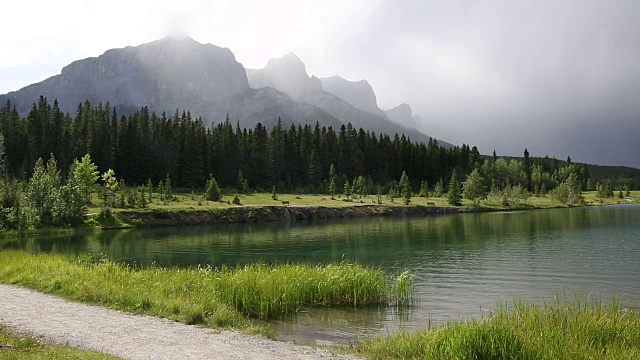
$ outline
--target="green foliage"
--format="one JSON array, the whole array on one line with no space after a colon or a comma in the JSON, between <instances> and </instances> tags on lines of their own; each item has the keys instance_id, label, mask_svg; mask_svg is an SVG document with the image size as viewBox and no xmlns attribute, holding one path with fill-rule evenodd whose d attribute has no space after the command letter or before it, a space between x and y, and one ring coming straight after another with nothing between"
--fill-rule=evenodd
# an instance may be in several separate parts
<instances>
[{"instance_id":1,"label":"green foliage","mask_svg":"<svg viewBox=\"0 0 640 360\"><path fill-rule=\"evenodd\" d=\"M107 207L113 207L115 200L116 192L118 188L118 182L116 178L115 173L112 169L108 169L105 173L102 174L103 187L105 191L105 203Z\"/></svg>"},{"instance_id":2,"label":"green foliage","mask_svg":"<svg viewBox=\"0 0 640 360\"><path fill-rule=\"evenodd\" d=\"M581 187L577 179L577 175L575 173L571 173L567 179L554 189L552 193L552 197L557 201L561 203L569 205L569 206L578 205L584 202L584 200L582 196Z\"/></svg>"},{"instance_id":3,"label":"green foliage","mask_svg":"<svg viewBox=\"0 0 640 360\"><path fill-rule=\"evenodd\" d=\"M436 197L440 197L444 195L444 187L442 177L436 184L433 191L433 196Z\"/></svg>"},{"instance_id":4,"label":"green foliage","mask_svg":"<svg viewBox=\"0 0 640 360\"><path fill-rule=\"evenodd\" d=\"M148 202L151 203L153 202L153 187L154 189L151 179L148 179L147 186L146 190L148 195Z\"/></svg>"},{"instance_id":5,"label":"green foliage","mask_svg":"<svg viewBox=\"0 0 640 360\"><path fill-rule=\"evenodd\" d=\"M335 179L332 178L330 181L329 186L329 194L331 195L331 199L333 200L335 199L335 195L336 189Z\"/></svg>"},{"instance_id":6,"label":"green foliage","mask_svg":"<svg viewBox=\"0 0 640 360\"><path fill-rule=\"evenodd\" d=\"M486 197L486 189L483 183L484 181L479 172L478 169L474 169L467 177L463 185L463 194L464 198L471 200L474 204L474 205L478 205L479 201Z\"/></svg>"},{"instance_id":7,"label":"green foliage","mask_svg":"<svg viewBox=\"0 0 640 360\"><path fill-rule=\"evenodd\" d=\"M419 196L427 198L429 197L428 182L423 180L421 183L419 194Z\"/></svg>"},{"instance_id":8,"label":"green foliage","mask_svg":"<svg viewBox=\"0 0 640 360\"><path fill-rule=\"evenodd\" d=\"M448 191L447 196L448 203L452 205L457 206L461 205L462 201L462 195L459 182L457 178L457 174L454 169L449 183L449 187Z\"/></svg>"},{"instance_id":9,"label":"green foliage","mask_svg":"<svg viewBox=\"0 0 640 360\"><path fill-rule=\"evenodd\" d=\"M412 277L404 272L397 278L388 278L382 270L345 262L326 265L288 264L273 265L255 264L242 267L215 269L204 267L183 269L141 268L116 264L102 257L71 259L59 255L43 254L34 255L23 252L3 251L0 255L0 281L6 282L9 278L12 283L41 291L52 292L76 300L111 307L119 310L130 311L163 317L192 324L250 329L255 325L243 315L261 318L271 318L295 313L308 306L328 306L332 305L360 307L393 303L402 306L412 305Z\"/></svg>"},{"instance_id":10,"label":"green foliage","mask_svg":"<svg viewBox=\"0 0 640 360\"><path fill-rule=\"evenodd\" d=\"M211 174L209 179L207 182L206 190L204 196L206 200L213 201L221 201L223 197L222 193L215 178L214 178L212 174Z\"/></svg>"},{"instance_id":11,"label":"green foliage","mask_svg":"<svg viewBox=\"0 0 640 360\"><path fill-rule=\"evenodd\" d=\"M164 185L164 199L168 201L172 200L173 197L172 192L171 179L169 174L167 173Z\"/></svg>"},{"instance_id":12,"label":"green foliage","mask_svg":"<svg viewBox=\"0 0 640 360\"><path fill-rule=\"evenodd\" d=\"M80 192L82 193L87 203L91 203L91 193L97 189L97 181L100 177L97 166L93 163L89 154L87 154L82 157L80 161L75 160L71 167L74 176L78 184Z\"/></svg>"},{"instance_id":13,"label":"green foliage","mask_svg":"<svg viewBox=\"0 0 640 360\"><path fill-rule=\"evenodd\" d=\"M243 194L248 193L249 189L249 187L247 181L243 175L242 171L240 169L238 172L237 184L237 188L238 192Z\"/></svg>"},{"instance_id":14,"label":"green foliage","mask_svg":"<svg viewBox=\"0 0 640 360\"><path fill-rule=\"evenodd\" d=\"M565 300L556 300L552 305L534 305L521 302L516 302L509 306L500 304L496 313L487 318L465 322L453 322L428 330L418 330L412 333L404 332L360 341L356 344L357 350L372 358L437 359L577 359L635 359L640 353L640 315L635 308L622 308L616 301L607 306L597 303L590 303L577 299L572 303Z\"/></svg>"},{"instance_id":15,"label":"green foliage","mask_svg":"<svg viewBox=\"0 0 640 360\"><path fill-rule=\"evenodd\" d=\"M344 184L344 190L343 194L345 195L345 199L346 201L350 201L351 192L351 188L349 184L348 179Z\"/></svg>"},{"instance_id":16,"label":"green foliage","mask_svg":"<svg viewBox=\"0 0 640 360\"><path fill-rule=\"evenodd\" d=\"M403 171L402 175L399 182L399 185L402 197L405 204L406 205L410 204L412 192L409 178L406 173L406 172Z\"/></svg>"},{"instance_id":17,"label":"green foliage","mask_svg":"<svg viewBox=\"0 0 640 360\"><path fill-rule=\"evenodd\" d=\"M33 208L39 220L42 224L52 224L53 220L53 208L59 194L60 176L56 161L52 156L47 163L46 168L41 157L37 160L34 168L33 175L29 181L25 196L27 205Z\"/></svg>"},{"instance_id":18,"label":"green foliage","mask_svg":"<svg viewBox=\"0 0 640 360\"><path fill-rule=\"evenodd\" d=\"M276 191L276 187L275 184L272 188L272 194L271 196L273 200L278 200L278 196Z\"/></svg>"},{"instance_id":19,"label":"green foliage","mask_svg":"<svg viewBox=\"0 0 640 360\"><path fill-rule=\"evenodd\" d=\"M239 197L237 196L239 195L235 195L232 201L233 204L236 205L241 205L241 202Z\"/></svg>"}]
</instances>

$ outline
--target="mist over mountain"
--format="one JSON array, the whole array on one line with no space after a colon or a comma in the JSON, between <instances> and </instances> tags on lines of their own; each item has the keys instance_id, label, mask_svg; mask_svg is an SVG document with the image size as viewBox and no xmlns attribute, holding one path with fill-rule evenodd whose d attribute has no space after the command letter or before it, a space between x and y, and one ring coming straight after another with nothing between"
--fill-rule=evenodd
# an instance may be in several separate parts
<instances>
[{"instance_id":1,"label":"mist over mountain","mask_svg":"<svg viewBox=\"0 0 640 360\"><path fill-rule=\"evenodd\" d=\"M247 69L247 76L250 86L257 89L271 87L288 94L294 99L314 106L347 123L351 123L356 128L360 127L378 133L386 133L392 136L397 133L405 135L416 141L428 142L430 137L416 129L401 122L392 122L383 111L378 108L375 93L366 80L355 82L348 81L338 76L320 79L307 73L305 65L299 57L294 54L290 53L282 57L269 60L264 69ZM452 146L444 141L438 141L442 146ZM328 88L324 88L326 82Z\"/></svg>"},{"instance_id":2,"label":"mist over mountain","mask_svg":"<svg viewBox=\"0 0 640 360\"><path fill-rule=\"evenodd\" d=\"M285 126L295 123L330 126L337 130L350 121L354 127L391 135L404 134L413 140L427 142L430 136L400 123L391 122L377 106L374 92L366 81L353 83L337 77L327 80L328 86L346 99L324 90L321 80L307 74L305 64L293 53L269 61L264 69L255 70L243 68L229 49L200 43L188 37L170 37L137 46L109 50L100 56L75 61L62 69L61 74L13 92L0 96L2 104L8 100L15 104L22 117L30 111L33 103L42 95L51 100L57 99L62 111L74 114L79 105L87 100L95 104L109 102L121 116L130 113L144 106L157 113L190 110L192 117L202 117L207 123L224 121L227 115L244 127L253 127L259 122L268 127L273 126L280 118Z\"/></svg>"},{"instance_id":3,"label":"mist over mountain","mask_svg":"<svg viewBox=\"0 0 640 360\"><path fill-rule=\"evenodd\" d=\"M385 111L386 116L391 120L397 123L415 127L419 125L421 121L420 117L417 115L413 115L412 109L409 104L403 103L391 109Z\"/></svg>"},{"instance_id":4,"label":"mist over mountain","mask_svg":"<svg viewBox=\"0 0 640 360\"><path fill-rule=\"evenodd\" d=\"M378 106L376 96L371 86L366 80L362 80L353 82L336 75L336 76L325 78L321 78L320 80L325 90L345 100L354 106L360 109L383 118L387 117L384 111L381 110Z\"/></svg>"}]
</instances>

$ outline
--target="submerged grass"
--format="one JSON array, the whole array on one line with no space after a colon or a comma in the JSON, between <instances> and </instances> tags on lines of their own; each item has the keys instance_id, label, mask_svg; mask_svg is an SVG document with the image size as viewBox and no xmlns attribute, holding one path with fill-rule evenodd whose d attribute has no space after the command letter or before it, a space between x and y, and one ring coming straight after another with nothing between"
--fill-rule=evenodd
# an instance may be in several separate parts
<instances>
[{"instance_id":1,"label":"submerged grass","mask_svg":"<svg viewBox=\"0 0 640 360\"><path fill-rule=\"evenodd\" d=\"M578 299L572 302L565 299L560 299L549 305L536 305L523 302L516 302L509 306L501 305L494 315L488 318L466 322L451 323L429 330L419 330L414 333L401 332L394 335L364 340L357 343L357 350L367 357L374 359L396 358L401 359L640 359L640 315L637 310L624 308L614 301L610 306Z\"/></svg>"},{"instance_id":2,"label":"submerged grass","mask_svg":"<svg viewBox=\"0 0 640 360\"><path fill-rule=\"evenodd\" d=\"M118 358L105 354L96 352L80 350L69 346L55 345L44 342L25 334L17 333L4 327L0 326L0 358L9 360L12 359L19 360L42 359L115 359Z\"/></svg>"},{"instance_id":3,"label":"submerged grass","mask_svg":"<svg viewBox=\"0 0 640 360\"><path fill-rule=\"evenodd\" d=\"M291 314L306 306L327 305L367 306L377 304L408 303L408 299L398 298L390 291L394 280L387 278L383 271L345 262L327 265L284 264L280 265L255 264L243 267L218 269L206 268L170 269L153 267L141 268L118 264L99 257L94 257L75 259L59 255L47 254L34 255L17 251L2 251L0 255L0 282L19 285L45 292L60 295L73 300L106 306L120 310L136 312L163 317L190 324L201 324L213 327L232 328L255 332L262 331L247 317L270 318Z\"/></svg>"}]
</instances>

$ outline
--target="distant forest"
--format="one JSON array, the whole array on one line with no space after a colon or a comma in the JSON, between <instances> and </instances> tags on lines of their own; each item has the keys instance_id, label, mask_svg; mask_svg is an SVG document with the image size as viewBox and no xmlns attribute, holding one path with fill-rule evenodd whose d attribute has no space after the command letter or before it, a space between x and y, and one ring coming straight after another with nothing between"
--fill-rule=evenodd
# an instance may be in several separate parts
<instances>
[{"instance_id":1,"label":"distant forest","mask_svg":"<svg viewBox=\"0 0 640 360\"><path fill-rule=\"evenodd\" d=\"M270 191L274 185L279 191L328 193L330 165L335 165L335 181L339 190L346 181L362 176L370 194L381 190L385 193L393 189L405 170L414 192L426 186L430 189L447 184L453 172L462 180L475 169L479 170L487 189L519 185L533 193L542 193L551 190L575 173L582 190L595 190L599 182L615 190L640 189L640 170L624 167L590 166L549 158L529 157L525 148L525 156L520 159L481 156L477 148L465 144L450 148L441 147L433 138L427 144L414 142L403 135L376 134L347 124L335 129L319 125L294 125L284 128L280 122L270 130L258 123L253 129L242 128L228 116L226 121L208 126L199 118L194 119L187 110L170 114L156 114L143 107L131 115L119 117L110 105L79 104L75 114L66 114L60 111L56 100L52 104L44 97L40 97L25 118L20 118L15 106L8 101L0 110L0 132L4 137L6 172L9 177L28 181L39 158L46 160L54 155L62 174L66 174L72 161L89 154L101 173L113 168L118 179L124 179L129 185L156 184L170 175L174 188L203 189L212 173L222 188L236 188L240 171L251 190Z\"/></svg>"}]
</instances>

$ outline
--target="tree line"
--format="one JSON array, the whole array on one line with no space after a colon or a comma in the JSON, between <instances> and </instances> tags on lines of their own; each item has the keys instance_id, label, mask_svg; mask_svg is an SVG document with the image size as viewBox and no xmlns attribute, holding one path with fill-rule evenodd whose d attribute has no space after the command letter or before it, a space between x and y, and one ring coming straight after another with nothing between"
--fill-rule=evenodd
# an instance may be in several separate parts
<instances>
[{"instance_id":1,"label":"tree line","mask_svg":"<svg viewBox=\"0 0 640 360\"><path fill-rule=\"evenodd\" d=\"M2 205L4 209L13 208L8 184L26 191L34 176L49 173L49 182L64 186L76 181L78 165L88 157L98 181L103 184L103 201L115 200L106 184L121 184L120 188L152 189L164 181L162 193L170 180L171 187L220 193L220 188L239 192L268 191L322 193L353 195L372 194L409 198L413 195L440 196L454 188L469 194L480 188L480 196L500 193L516 198L518 193L542 195L557 189L599 190L608 197L616 187L612 182L594 183L586 166L568 161L562 163L555 159L530 157L526 148L522 160L481 156L477 148L465 144L448 148L441 146L432 138L428 143L414 142L403 135L378 134L347 124L335 130L330 126L292 124L286 129L280 121L269 130L259 123L252 129L242 128L228 117L224 122L207 126L201 118L194 118L186 111L158 115L143 107L132 114L119 117L110 105L79 104L74 116L60 111L56 99L51 105L47 98L41 96L24 118L20 118L15 106L8 101L0 110L0 133L4 141L0 154L3 185ZM54 214L47 212L39 216L54 222ZM141 197L131 190L129 197ZM58 222L71 223L61 217ZM43 204L31 202L36 208ZM452 202L460 203L455 195Z\"/></svg>"}]
</instances>

